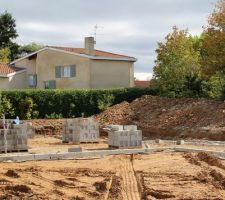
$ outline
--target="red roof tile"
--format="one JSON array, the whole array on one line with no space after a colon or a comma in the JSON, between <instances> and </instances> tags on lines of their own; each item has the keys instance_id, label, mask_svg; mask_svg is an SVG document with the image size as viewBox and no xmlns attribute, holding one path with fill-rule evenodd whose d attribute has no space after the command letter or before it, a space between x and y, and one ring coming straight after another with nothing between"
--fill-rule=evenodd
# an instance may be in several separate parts
<instances>
[{"instance_id":1,"label":"red roof tile","mask_svg":"<svg viewBox=\"0 0 225 200\"><path fill-rule=\"evenodd\" d=\"M150 85L150 81L145 81L135 80L135 87L142 88L149 87Z\"/></svg>"},{"instance_id":2,"label":"red roof tile","mask_svg":"<svg viewBox=\"0 0 225 200\"><path fill-rule=\"evenodd\" d=\"M103 51L99 50L94 50L94 56L101 57L117 58L126 58L134 59L136 58L132 57L124 55L117 54ZM78 48L66 47L50 46L48 47L53 48L66 51L80 54L85 54L85 49L83 48Z\"/></svg>"},{"instance_id":3,"label":"red roof tile","mask_svg":"<svg viewBox=\"0 0 225 200\"><path fill-rule=\"evenodd\" d=\"M0 64L0 73L1 75L5 75L16 72L20 71L21 70L25 70L22 68L14 67L14 66L7 64Z\"/></svg>"}]
</instances>

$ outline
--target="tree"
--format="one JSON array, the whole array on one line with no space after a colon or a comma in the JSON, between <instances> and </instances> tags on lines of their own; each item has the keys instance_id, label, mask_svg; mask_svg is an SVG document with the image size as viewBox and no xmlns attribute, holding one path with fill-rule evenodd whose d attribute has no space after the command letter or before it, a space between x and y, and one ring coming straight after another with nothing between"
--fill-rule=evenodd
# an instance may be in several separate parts
<instances>
[{"instance_id":1,"label":"tree","mask_svg":"<svg viewBox=\"0 0 225 200\"><path fill-rule=\"evenodd\" d=\"M224 77L225 73L225 0L219 0L215 7L215 8L214 12L210 15L208 22L209 24L207 28L203 31L204 38L202 46L202 59L201 63L205 74L210 75L217 74L218 72L222 74Z\"/></svg>"},{"instance_id":2,"label":"tree","mask_svg":"<svg viewBox=\"0 0 225 200\"><path fill-rule=\"evenodd\" d=\"M5 63L9 63L9 59L10 51L8 48L2 48L4 49L0 49L0 63L7 64Z\"/></svg>"},{"instance_id":3,"label":"tree","mask_svg":"<svg viewBox=\"0 0 225 200\"><path fill-rule=\"evenodd\" d=\"M15 59L18 52L18 49L19 45L18 45L12 41L18 37L18 35L16 29L16 25L15 20L12 16L11 14L6 11L4 13L0 15L0 48L9 48L10 50L10 58L11 60Z\"/></svg>"},{"instance_id":4,"label":"tree","mask_svg":"<svg viewBox=\"0 0 225 200\"><path fill-rule=\"evenodd\" d=\"M43 46L42 44L34 43L34 42L20 47L19 50L20 55L28 54L36 51L42 48Z\"/></svg>"},{"instance_id":5,"label":"tree","mask_svg":"<svg viewBox=\"0 0 225 200\"><path fill-rule=\"evenodd\" d=\"M179 31L177 27L173 27L172 33L168 34L165 39L165 42L158 43L158 49L156 50L157 54L157 60L155 61L154 74L155 83L163 95L164 94L170 96L182 96L182 94L191 88L189 83L187 84L188 80L190 82L196 83L198 82L192 79L198 78L200 71L199 57L199 52L194 50L192 39L189 35L187 30L180 30Z\"/></svg>"},{"instance_id":6,"label":"tree","mask_svg":"<svg viewBox=\"0 0 225 200\"><path fill-rule=\"evenodd\" d=\"M194 50L197 51L201 54L202 52L202 45L204 38L204 36L202 35L199 36L197 35L193 36L191 36L191 38Z\"/></svg>"}]
</instances>

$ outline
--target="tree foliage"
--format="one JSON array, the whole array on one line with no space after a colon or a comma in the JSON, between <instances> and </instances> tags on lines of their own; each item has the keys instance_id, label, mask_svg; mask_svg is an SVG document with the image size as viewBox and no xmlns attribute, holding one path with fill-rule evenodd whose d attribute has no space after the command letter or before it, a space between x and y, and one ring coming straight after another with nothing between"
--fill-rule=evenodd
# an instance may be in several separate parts
<instances>
[{"instance_id":1,"label":"tree foliage","mask_svg":"<svg viewBox=\"0 0 225 200\"><path fill-rule=\"evenodd\" d=\"M154 74L155 82L162 94L165 94L171 96L180 96L185 91L191 88L190 84L187 83L188 81L194 83L194 79L198 78L200 71L199 56L199 52L194 50L192 39L189 35L187 30L180 30L179 31L177 27L173 27L173 31L165 37L165 42L158 43L158 49L156 50L157 54L157 58L154 69Z\"/></svg>"},{"instance_id":2,"label":"tree foliage","mask_svg":"<svg viewBox=\"0 0 225 200\"><path fill-rule=\"evenodd\" d=\"M21 55L28 54L36 51L42 48L43 46L42 44L34 43L35 42L25 45L21 46L19 49L20 56Z\"/></svg>"},{"instance_id":3,"label":"tree foliage","mask_svg":"<svg viewBox=\"0 0 225 200\"><path fill-rule=\"evenodd\" d=\"M4 48L0 49L0 63L6 64L9 63L9 59L10 51L8 48Z\"/></svg>"},{"instance_id":4,"label":"tree foliage","mask_svg":"<svg viewBox=\"0 0 225 200\"><path fill-rule=\"evenodd\" d=\"M216 74L217 72L221 73L225 75L225 0L219 0L216 6L214 11L211 15L208 20L209 24L207 28L203 31L204 38L202 46L202 61L201 63L205 74L210 75Z\"/></svg>"},{"instance_id":5,"label":"tree foliage","mask_svg":"<svg viewBox=\"0 0 225 200\"><path fill-rule=\"evenodd\" d=\"M11 14L6 11L4 13L0 15L0 48L9 48L10 50L10 58L11 60L15 59L18 53L18 51L19 45L12 41L18 37L18 35L16 29L16 24L15 20L12 16Z\"/></svg>"}]
</instances>

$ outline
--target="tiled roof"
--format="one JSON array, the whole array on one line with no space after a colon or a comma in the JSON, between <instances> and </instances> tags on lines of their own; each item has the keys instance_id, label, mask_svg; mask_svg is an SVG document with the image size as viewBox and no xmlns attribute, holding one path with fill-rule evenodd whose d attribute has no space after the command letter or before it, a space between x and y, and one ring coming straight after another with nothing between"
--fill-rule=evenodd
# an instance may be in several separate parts
<instances>
[{"instance_id":1,"label":"tiled roof","mask_svg":"<svg viewBox=\"0 0 225 200\"><path fill-rule=\"evenodd\" d=\"M135 87L142 88L149 87L150 85L150 81L147 81L135 80Z\"/></svg>"},{"instance_id":2,"label":"tiled roof","mask_svg":"<svg viewBox=\"0 0 225 200\"><path fill-rule=\"evenodd\" d=\"M117 58L127 58L134 59L136 58L132 57L124 55L117 54L103 51L99 50L94 50L94 56L101 57ZM74 53L83 54L85 54L85 49L83 48L78 48L66 47L50 46L48 47L53 48L66 51Z\"/></svg>"},{"instance_id":3,"label":"tiled roof","mask_svg":"<svg viewBox=\"0 0 225 200\"><path fill-rule=\"evenodd\" d=\"M8 64L0 64L0 75L6 75L12 73L19 72L17 71L25 70L23 68L19 68Z\"/></svg>"}]
</instances>

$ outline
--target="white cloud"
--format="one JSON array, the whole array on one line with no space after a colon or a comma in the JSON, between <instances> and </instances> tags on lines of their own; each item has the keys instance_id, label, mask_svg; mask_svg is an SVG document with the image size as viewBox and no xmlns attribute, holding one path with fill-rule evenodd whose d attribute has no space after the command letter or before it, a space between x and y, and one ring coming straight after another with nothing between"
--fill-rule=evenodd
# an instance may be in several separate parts
<instances>
[{"instance_id":1,"label":"white cloud","mask_svg":"<svg viewBox=\"0 0 225 200\"><path fill-rule=\"evenodd\" d=\"M138 80L150 80L152 77L152 73L134 73L134 77Z\"/></svg>"}]
</instances>

